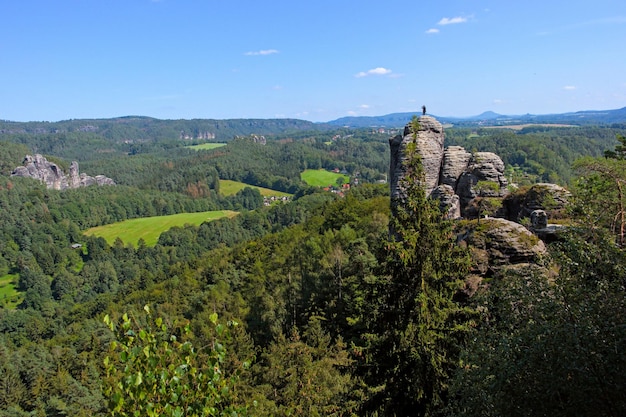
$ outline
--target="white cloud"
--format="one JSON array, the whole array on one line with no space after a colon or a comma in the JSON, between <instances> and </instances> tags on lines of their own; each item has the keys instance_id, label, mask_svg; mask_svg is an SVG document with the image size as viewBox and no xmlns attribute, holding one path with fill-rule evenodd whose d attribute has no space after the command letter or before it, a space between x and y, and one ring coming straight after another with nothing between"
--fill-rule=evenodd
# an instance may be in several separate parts
<instances>
[{"instance_id":1,"label":"white cloud","mask_svg":"<svg viewBox=\"0 0 626 417\"><path fill-rule=\"evenodd\" d=\"M564 86L563 89L566 90L576 90L576 86L566 85L568 86Z\"/></svg>"},{"instance_id":2,"label":"white cloud","mask_svg":"<svg viewBox=\"0 0 626 417\"><path fill-rule=\"evenodd\" d=\"M350 116L357 116L357 112L353 111L347 111L347 114Z\"/></svg>"},{"instance_id":3,"label":"white cloud","mask_svg":"<svg viewBox=\"0 0 626 417\"><path fill-rule=\"evenodd\" d=\"M467 21L467 17L462 17L458 16L460 17L447 18L447 17L442 18L438 23L438 25L443 25L456 24L463 23Z\"/></svg>"},{"instance_id":4,"label":"white cloud","mask_svg":"<svg viewBox=\"0 0 626 417\"><path fill-rule=\"evenodd\" d=\"M363 104L358 107L361 109L369 109L370 107L370 106L366 104Z\"/></svg>"},{"instance_id":5,"label":"white cloud","mask_svg":"<svg viewBox=\"0 0 626 417\"><path fill-rule=\"evenodd\" d=\"M439 29L435 28L431 28L429 29L424 33L429 34L436 34L440 32Z\"/></svg>"},{"instance_id":6,"label":"white cloud","mask_svg":"<svg viewBox=\"0 0 626 417\"><path fill-rule=\"evenodd\" d=\"M253 56L268 55L275 54L279 53L279 51L275 49L266 49L268 50L250 51L245 53L244 55L249 56Z\"/></svg>"},{"instance_id":7,"label":"white cloud","mask_svg":"<svg viewBox=\"0 0 626 417\"><path fill-rule=\"evenodd\" d=\"M392 73L392 70L381 67L376 67L378 68L371 69L367 71L363 72L363 71L356 74L355 77L359 78L364 77L371 75L388 75Z\"/></svg>"}]
</instances>

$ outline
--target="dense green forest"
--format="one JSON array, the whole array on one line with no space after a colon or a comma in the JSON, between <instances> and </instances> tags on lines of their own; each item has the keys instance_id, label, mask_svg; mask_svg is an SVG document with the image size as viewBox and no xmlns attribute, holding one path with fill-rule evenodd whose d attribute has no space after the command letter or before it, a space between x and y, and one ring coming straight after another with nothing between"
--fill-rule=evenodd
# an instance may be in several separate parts
<instances>
[{"instance_id":1,"label":"dense green forest","mask_svg":"<svg viewBox=\"0 0 626 417\"><path fill-rule=\"evenodd\" d=\"M570 231L549 246L542 268L492 275L473 297L463 296L464 280L474 265L469 248L456 244L455 222L445 219L418 185L422 174L419 159L410 159L408 202L392 214L386 177L389 161L388 136L366 130L288 130L235 132L220 149L196 151L183 146L198 140L180 139L180 125L155 133L148 129L139 143L123 125L80 130L70 126L89 126L92 121L72 121L63 131L16 129L2 125L0 137L0 278L14 280L11 289L0 294L0 416L267 415L571 416L617 416L626 414L626 321L624 229L624 126L565 128L528 128L524 130L446 129L446 145L458 144L471 151L498 152L519 185L549 180L568 186L574 195L568 214ZM222 209L238 210L239 216L163 232L157 244L132 246L118 239L111 247L102 239L82 235L86 228L131 218ZM34 180L9 176L27 153L41 152L64 168L77 158L83 172L111 176L118 186L52 191ZM345 170L355 185L344 197L308 186L299 179L302 170L320 168ZM293 201L264 207L260 193L248 187L230 198L220 194L219 179L229 179L292 193ZM266 135L265 145L256 142L250 133Z\"/></svg>"}]
</instances>

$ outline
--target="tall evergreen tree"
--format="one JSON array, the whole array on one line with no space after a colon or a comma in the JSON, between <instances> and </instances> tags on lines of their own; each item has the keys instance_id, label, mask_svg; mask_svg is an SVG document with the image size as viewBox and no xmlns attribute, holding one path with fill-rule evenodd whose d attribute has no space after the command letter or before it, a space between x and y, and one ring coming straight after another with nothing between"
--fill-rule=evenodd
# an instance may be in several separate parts
<instances>
[{"instance_id":1,"label":"tall evergreen tree","mask_svg":"<svg viewBox=\"0 0 626 417\"><path fill-rule=\"evenodd\" d=\"M393 214L386 266L388 281L383 292L386 310L382 311L376 321L380 338L376 341L374 382L378 382L381 391L371 399L372 408L386 415L409 416L435 416L445 403L448 381L458 362L459 348L472 319L471 311L455 301L469 269L469 256L465 250L456 245L451 222L443 217L436 202L427 197L424 187L424 173L420 156L416 148L416 139L419 125L415 117L412 123L413 139L406 147L405 176L402 180L406 196L391 202Z\"/></svg>"}]
</instances>

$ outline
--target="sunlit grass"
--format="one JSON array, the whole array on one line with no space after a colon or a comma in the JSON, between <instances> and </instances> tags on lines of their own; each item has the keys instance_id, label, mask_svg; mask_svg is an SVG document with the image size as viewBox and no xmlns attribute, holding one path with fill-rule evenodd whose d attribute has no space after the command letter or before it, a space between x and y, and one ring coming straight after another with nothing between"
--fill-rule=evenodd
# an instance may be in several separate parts
<instances>
[{"instance_id":1,"label":"sunlit grass","mask_svg":"<svg viewBox=\"0 0 626 417\"><path fill-rule=\"evenodd\" d=\"M203 143L205 144L194 145L188 146L188 148L196 150L210 150L218 148L226 145L226 143Z\"/></svg>"},{"instance_id":2,"label":"sunlit grass","mask_svg":"<svg viewBox=\"0 0 626 417\"><path fill-rule=\"evenodd\" d=\"M184 213L166 216L162 216L148 217L128 220L112 224L91 228L83 232L87 235L93 235L104 238L111 246L118 237L126 244L130 243L136 246L140 239L144 240L147 246L154 246L157 242L160 235L165 231L173 227L177 226L181 227L187 224L194 225L199 225L204 222L226 217L233 217L239 213L228 210L222 210L220 211L213 211L193 213Z\"/></svg>"},{"instance_id":3,"label":"sunlit grass","mask_svg":"<svg viewBox=\"0 0 626 417\"><path fill-rule=\"evenodd\" d=\"M345 184L349 182L349 176L347 175L333 172L322 169L317 170L306 170L301 173L301 179L309 185L313 186L326 187L330 185L335 186L337 185L337 181L339 178L343 178Z\"/></svg>"},{"instance_id":4,"label":"sunlit grass","mask_svg":"<svg viewBox=\"0 0 626 417\"><path fill-rule=\"evenodd\" d=\"M254 188L258 189L262 196L275 196L280 197L287 196L291 196L291 194L262 187L254 186L244 183L236 181L228 180L220 180L220 194L227 196L233 195L247 187Z\"/></svg>"}]
</instances>

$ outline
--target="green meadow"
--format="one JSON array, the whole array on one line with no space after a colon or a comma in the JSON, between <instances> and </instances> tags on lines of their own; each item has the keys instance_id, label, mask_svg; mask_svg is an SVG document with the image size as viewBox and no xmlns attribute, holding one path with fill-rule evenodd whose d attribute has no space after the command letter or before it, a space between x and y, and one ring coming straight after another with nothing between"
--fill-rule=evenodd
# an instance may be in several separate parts
<instances>
[{"instance_id":1,"label":"green meadow","mask_svg":"<svg viewBox=\"0 0 626 417\"><path fill-rule=\"evenodd\" d=\"M273 196L281 197L286 196L291 196L291 194L283 192L261 187L255 186L240 182L236 181L228 180L220 180L220 194L227 196L234 195L241 190L247 187L258 189L261 195L266 197Z\"/></svg>"},{"instance_id":2,"label":"green meadow","mask_svg":"<svg viewBox=\"0 0 626 417\"><path fill-rule=\"evenodd\" d=\"M206 143L202 144L189 146L187 147L194 150L210 150L218 148L226 145L226 143Z\"/></svg>"},{"instance_id":3,"label":"green meadow","mask_svg":"<svg viewBox=\"0 0 626 417\"><path fill-rule=\"evenodd\" d=\"M149 217L128 220L112 224L91 228L83 232L87 235L93 235L104 238L111 246L118 237L126 244L130 243L136 246L142 237L148 247L156 244L161 233L173 227L187 225L199 225L204 222L214 220L225 217L233 217L239 213L228 210L222 210L220 211L213 211L193 213L183 213L174 215Z\"/></svg>"},{"instance_id":4,"label":"green meadow","mask_svg":"<svg viewBox=\"0 0 626 417\"><path fill-rule=\"evenodd\" d=\"M301 175L301 179L309 185L312 186L326 187L330 185L336 186L338 178L343 178L345 183L349 183L349 177L348 175L336 173L322 169L314 170L310 169L302 172Z\"/></svg>"},{"instance_id":5,"label":"green meadow","mask_svg":"<svg viewBox=\"0 0 626 417\"><path fill-rule=\"evenodd\" d=\"M8 308L14 308L21 301L19 292L15 288L16 283L17 279L17 275L8 274L0 277L0 305L4 306Z\"/></svg>"}]
</instances>

